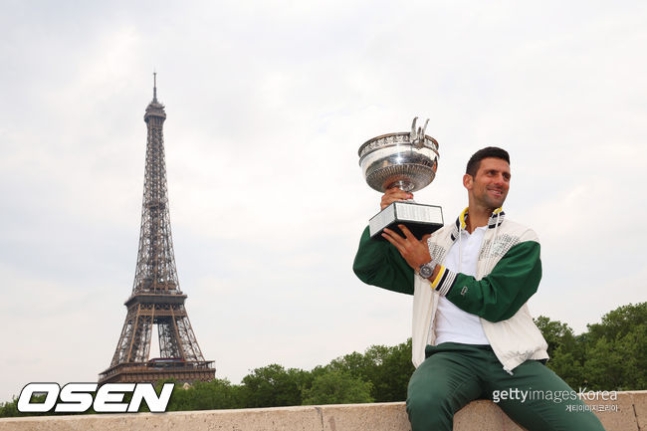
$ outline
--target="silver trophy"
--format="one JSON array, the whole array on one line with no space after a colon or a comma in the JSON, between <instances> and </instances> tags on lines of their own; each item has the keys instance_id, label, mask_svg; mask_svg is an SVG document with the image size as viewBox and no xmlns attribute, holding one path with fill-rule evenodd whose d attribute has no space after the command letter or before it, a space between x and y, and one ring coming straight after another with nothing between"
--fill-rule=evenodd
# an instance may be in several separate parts
<instances>
[{"instance_id":1,"label":"silver trophy","mask_svg":"<svg viewBox=\"0 0 647 431\"><path fill-rule=\"evenodd\" d=\"M393 187L398 187L404 191L415 192L429 185L435 179L439 155L438 151L439 143L433 138L425 134L428 119L423 127L416 128L417 116L413 121L410 132L403 132L380 135L365 142L359 149L359 163L367 183L372 188L382 193ZM438 206L419 204L411 200L393 203L369 220L370 237L376 237L387 227L399 232L397 224L404 224L419 238L438 229L443 226L442 208Z\"/></svg>"}]
</instances>

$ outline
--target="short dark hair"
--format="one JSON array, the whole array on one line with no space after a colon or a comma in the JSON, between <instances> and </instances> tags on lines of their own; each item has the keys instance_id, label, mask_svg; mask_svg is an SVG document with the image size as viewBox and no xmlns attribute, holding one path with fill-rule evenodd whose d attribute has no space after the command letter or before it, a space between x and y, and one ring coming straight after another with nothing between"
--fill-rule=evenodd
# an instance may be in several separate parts
<instances>
[{"instance_id":1,"label":"short dark hair","mask_svg":"<svg viewBox=\"0 0 647 431\"><path fill-rule=\"evenodd\" d=\"M486 158L496 158L504 160L510 165L510 159L509 155L507 151L497 147L490 146L481 149L472 155L467 164L465 173L473 177L475 176L480 166L481 161Z\"/></svg>"}]
</instances>

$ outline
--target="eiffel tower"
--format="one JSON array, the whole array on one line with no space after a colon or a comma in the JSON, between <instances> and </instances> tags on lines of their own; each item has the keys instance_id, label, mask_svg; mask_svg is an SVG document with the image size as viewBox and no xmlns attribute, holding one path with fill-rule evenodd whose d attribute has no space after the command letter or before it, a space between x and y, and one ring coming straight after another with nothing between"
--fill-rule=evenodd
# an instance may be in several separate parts
<instances>
[{"instance_id":1,"label":"eiffel tower","mask_svg":"<svg viewBox=\"0 0 647 431\"><path fill-rule=\"evenodd\" d=\"M168 199L163 137L163 124L166 118L164 105L157 101L156 74L154 74L153 99L146 109L144 117L148 130L144 189L139 247L135 277L131 297L126 301L127 315L110 367L99 374L99 383L118 382L155 382L159 380L173 378L180 382L209 381L215 378L214 361L206 361L198 345L184 305L187 295L180 290L173 250ZM149 358L154 326L157 330L159 345L159 357Z\"/></svg>"}]
</instances>

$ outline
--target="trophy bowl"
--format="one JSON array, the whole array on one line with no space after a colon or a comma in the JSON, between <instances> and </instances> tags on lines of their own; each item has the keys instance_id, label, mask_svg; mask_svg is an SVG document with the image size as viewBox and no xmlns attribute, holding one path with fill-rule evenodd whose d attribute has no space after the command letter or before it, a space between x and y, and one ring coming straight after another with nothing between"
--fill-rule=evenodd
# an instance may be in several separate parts
<instances>
[{"instance_id":1,"label":"trophy bowl","mask_svg":"<svg viewBox=\"0 0 647 431\"><path fill-rule=\"evenodd\" d=\"M404 191L413 192L424 188L434 180L437 170L439 154L438 150L439 144L434 138L425 134L428 119L423 128L416 129L417 116L413 121L411 132L383 134L369 140L359 147L360 164L366 181L371 188L383 193L393 187L398 187ZM431 233L443 226L442 208L438 206L418 204L409 200L393 202L369 220L369 232L372 237L379 237L384 228L388 227L401 233L397 226L403 222L419 239L423 234Z\"/></svg>"},{"instance_id":2,"label":"trophy bowl","mask_svg":"<svg viewBox=\"0 0 647 431\"><path fill-rule=\"evenodd\" d=\"M422 189L431 183L435 179L439 155L438 150L439 144L433 137L424 134L424 129L415 130L416 119L414 119L411 132L390 133L378 136L367 141L359 149L359 163L366 181L370 187L377 191L384 192L388 189L396 186L405 191L412 192Z\"/></svg>"}]
</instances>

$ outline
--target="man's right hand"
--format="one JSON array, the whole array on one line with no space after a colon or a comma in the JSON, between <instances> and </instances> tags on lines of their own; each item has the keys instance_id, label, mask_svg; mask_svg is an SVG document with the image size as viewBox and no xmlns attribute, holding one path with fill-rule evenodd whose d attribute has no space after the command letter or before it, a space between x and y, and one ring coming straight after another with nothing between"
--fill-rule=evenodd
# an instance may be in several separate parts
<instances>
[{"instance_id":1,"label":"man's right hand","mask_svg":"<svg viewBox=\"0 0 647 431\"><path fill-rule=\"evenodd\" d=\"M413 194L409 192L406 192L397 187L392 187L385 192L381 199L380 205L382 210L389 206L392 203L398 201L405 201L413 198Z\"/></svg>"}]
</instances>

